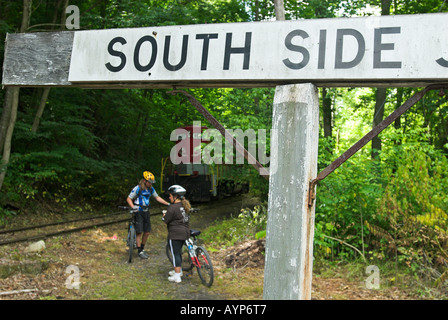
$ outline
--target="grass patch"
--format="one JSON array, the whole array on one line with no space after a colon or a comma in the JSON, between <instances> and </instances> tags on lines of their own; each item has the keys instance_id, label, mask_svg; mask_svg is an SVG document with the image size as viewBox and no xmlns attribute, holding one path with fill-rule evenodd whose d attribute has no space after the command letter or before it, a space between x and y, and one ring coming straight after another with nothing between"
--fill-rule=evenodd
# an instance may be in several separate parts
<instances>
[{"instance_id":1,"label":"grass patch","mask_svg":"<svg viewBox=\"0 0 448 320\"><path fill-rule=\"evenodd\" d=\"M253 238L253 232L252 228L248 227L243 221L237 218L231 218L226 220L216 221L210 226L201 233L201 238L207 247L207 250L211 251L211 252L219 250L223 248L232 246L241 241L247 240Z\"/></svg>"},{"instance_id":2,"label":"grass patch","mask_svg":"<svg viewBox=\"0 0 448 320\"><path fill-rule=\"evenodd\" d=\"M105 298L113 300L150 300L173 299L174 295L167 290L161 290L161 288L166 287L167 283L162 283L162 278L153 275L158 273L157 270L142 269L140 264L137 263L133 265L118 263L113 263L106 274L98 275L98 277L103 279L98 283L89 282L92 286L87 284L86 292L92 292L82 298L89 299L101 299Z\"/></svg>"}]
</instances>

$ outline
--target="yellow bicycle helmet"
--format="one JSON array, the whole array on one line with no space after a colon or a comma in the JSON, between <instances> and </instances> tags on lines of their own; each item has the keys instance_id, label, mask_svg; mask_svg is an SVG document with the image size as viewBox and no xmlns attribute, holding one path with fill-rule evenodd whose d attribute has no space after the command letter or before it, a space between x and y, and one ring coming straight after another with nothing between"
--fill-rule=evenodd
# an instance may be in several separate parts
<instances>
[{"instance_id":1,"label":"yellow bicycle helmet","mask_svg":"<svg viewBox=\"0 0 448 320\"><path fill-rule=\"evenodd\" d=\"M154 174L148 171L144 171L146 172L143 172L143 178L149 182L151 183L155 183L155 178Z\"/></svg>"}]
</instances>

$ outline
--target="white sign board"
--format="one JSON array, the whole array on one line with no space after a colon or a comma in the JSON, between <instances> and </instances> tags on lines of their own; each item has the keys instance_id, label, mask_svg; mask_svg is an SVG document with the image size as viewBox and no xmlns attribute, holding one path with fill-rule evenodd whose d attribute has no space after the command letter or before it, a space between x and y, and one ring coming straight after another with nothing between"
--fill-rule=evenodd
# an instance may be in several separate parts
<instances>
[{"instance_id":1,"label":"white sign board","mask_svg":"<svg viewBox=\"0 0 448 320\"><path fill-rule=\"evenodd\" d=\"M94 83L99 82L201 82L265 82L290 83L304 81L329 83L334 82L360 83L381 81L400 82L448 81L448 13L350 18L197 25L80 31L75 32L68 80L73 83L82 82Z\"/></svg>"}]
</instances>

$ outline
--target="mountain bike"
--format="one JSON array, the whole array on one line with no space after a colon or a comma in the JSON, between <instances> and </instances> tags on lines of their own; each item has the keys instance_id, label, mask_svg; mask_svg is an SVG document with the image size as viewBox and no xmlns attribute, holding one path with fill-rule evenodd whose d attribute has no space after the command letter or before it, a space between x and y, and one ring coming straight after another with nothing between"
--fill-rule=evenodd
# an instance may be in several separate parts
<instances>
[{"instance_id":1,"label":"mountain bike","mask_svg":"<svg viewBox=\"0 0 448 320\"><path fill-rule=\"evenodd\" d=\"M182 248L182 271L189 272L196 266L197 271L202 283L206 286L210 288L213 283L214 279L214 275L212 262L209 254L206 249L202 246L198 246L198 237L201 231L195 230L190 230L190 238L186 240L184 245ZM173 263L173 257L169 243L166 247L166 252L167 256L171 263Z\"/></svg>"},{"instance_id":2,"label":"mountain bike","mask_svg":"<svg viewBox=\"0 0 448 320\"><path fill-rule=\"evenodd\" d=\"M126 244L128 248L128 255L127 262L130 263L132 262L134 249L137 249L136 240L136 227L135 229L136 221L136 215L138 211L127 206L119 206L119 208L125 210L129 210L131 217L127 228L128 232L126 240ZM143 210L148 210L148 207L144 206L139 206L145 209Z\"/></svg>"}]
</instances>

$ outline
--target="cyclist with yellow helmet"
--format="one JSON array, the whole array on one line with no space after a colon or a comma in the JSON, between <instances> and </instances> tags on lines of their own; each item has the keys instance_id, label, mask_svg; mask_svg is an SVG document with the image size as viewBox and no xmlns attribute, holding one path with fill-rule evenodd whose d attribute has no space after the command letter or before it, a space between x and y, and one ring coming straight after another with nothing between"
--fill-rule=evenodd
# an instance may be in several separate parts
<instances>
[{"instance_id":1,"label":"cyclist with yellow helmet","mask_svg":"<svg viewBox=\"0 0 448 320\"><path fill-rule=\"evenodd\" d=\"M143 174L143 179L141 179L138 185L134 187L127 198L127 202L130 207L138 211L136 218L136 231L137 235L136 239L136 243L138 251L138 256L143 259L146 259L150 256L143 250L151 229L149 208L150 202L150 196L154 197L156 201L164 205L169 205L169 203L159 196L152 185L155 183L155 176L150 172L146 170Z\"/></svg>"}]
</instances>

